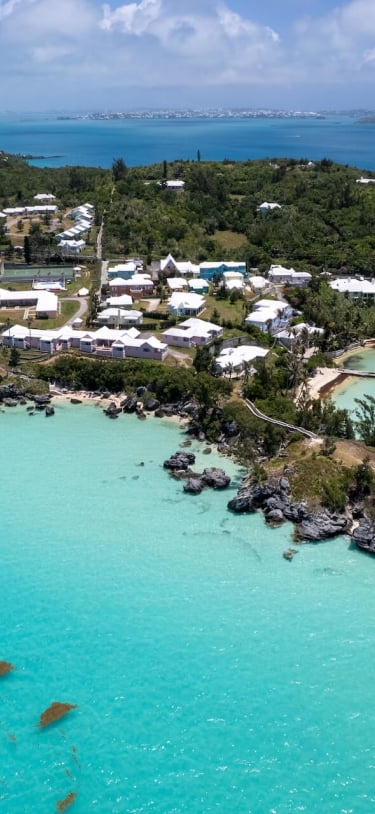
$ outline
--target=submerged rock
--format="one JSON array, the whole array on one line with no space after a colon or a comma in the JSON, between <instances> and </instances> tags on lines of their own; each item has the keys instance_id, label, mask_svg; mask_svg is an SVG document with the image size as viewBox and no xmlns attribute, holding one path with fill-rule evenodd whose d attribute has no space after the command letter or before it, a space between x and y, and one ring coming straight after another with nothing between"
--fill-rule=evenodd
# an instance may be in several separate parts
<instances>
[{"instance_id":1,"label":"submerged rock","mask_svg":"<svg viewBox=\"0 0 375 814\"><path fill-rule=\"evenodd\" d=\"M54 407L50 405L47 405L45 408L45 413L46 417L48 417L54 415L55 413Z\"/></svg>"},{"instance_id":2,"label":"submerged rock","mask_svg":"<svg viewBox=\"0 0 375 814\"><path fill-rule=\"evenodd\" d=\"M184 488L184 492L191 494L201 494L203 487L202 480L200 476L194 478L190 477L185 481Z\"/></svg>"},{"instance_id":3,"label":"submerged rock","mask_svg":"<svg viewBox=\"0 0 375 814\"><path fill-rule=\"evenodd\" d=\"M65 716L68 712L72 710L77 708L77 705L73 705L65 703L57 702L53 702L40 716L38 726L43 728L51 724Z\"/></svg>"}]
</instances>

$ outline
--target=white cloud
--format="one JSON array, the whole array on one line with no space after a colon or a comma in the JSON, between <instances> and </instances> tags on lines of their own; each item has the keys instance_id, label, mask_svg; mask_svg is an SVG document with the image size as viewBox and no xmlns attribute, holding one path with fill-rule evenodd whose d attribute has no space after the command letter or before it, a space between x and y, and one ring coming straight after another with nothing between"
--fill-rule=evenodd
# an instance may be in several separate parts
<instances>
[{"instance_id":1,"label":"white cloud","mask_svg":"<svg viewBox=\"0 0 375 814\"><path fill-rule=\"evenodd\" d=\"M121 6L112 11L111 7L108 3L103 6L103 18L100 24L104 30L110 31L118 25L123 33L139 36L145 33L154 20L158 18L161 12L161 0L142 0L138 4L134 2Z\"/></svg>"},{"instance_id":2,"label":"white cloud","mask_svg":"<svg viewBox=\"0 0 375 814\"><path fill-rule=\"evenodd\" d=\"M88 93L106 100L107 89L126 107L126 88L155 88L155 105L158 105L158 88L176 88L176 97L183 99L184 88L192 88L201 93L205 86L220 89L221 85L243 87L244 101L251 103L251 91L257 86L284 105L282 89L290 95L295 87L320 87L322 98L328 85L350 88L352 82L371 82L375 65L375 0L338 0L335 8L324 15L294 20L288 28L284 21L282 41L271 18L266 25L260 23L256 13L239 13L240 0L133 0L126 2L110 0L100 7L100 0L0 0L0 70L9 77L0 88L0 107L5 105L4 99L20 98L16 72L23 75L22 86L27 101L27 88L32 87L33 75L43 77L42 66L48 65L49 76L55 78L56 100L73 105L84 103ZM232 103L229 91L222 104ZM256 9L256 2L245 4L241 6ZM286 16L288 11L288 0L284 0Z\"/></svg>"}]
</instances>

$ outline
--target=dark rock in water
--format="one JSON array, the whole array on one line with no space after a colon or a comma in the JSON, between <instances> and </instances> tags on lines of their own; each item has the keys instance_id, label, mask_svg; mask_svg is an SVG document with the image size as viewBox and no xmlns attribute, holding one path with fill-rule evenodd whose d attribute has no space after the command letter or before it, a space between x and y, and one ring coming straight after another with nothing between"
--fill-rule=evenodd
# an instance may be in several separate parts
<instances>
[{"instance_id":1,"label":"dark rock in water","mask_svg":"<svg viewBox=\"0 0 375 814\"><path fill-rule=\"evenodd\" d=\"M126 413L133 413L136 411L137 405L137 397L133 396L135 397L131 397L127 398L123 407L123 412Z\"/></svg>"},{"instance_id":2,"label":"dark rock in water","mask_svg":"<svg viewBox=\"0 0 375 814\"><path fill-rule=\"evenodd\" d=\"M180 447L182 448L186 448L192 445L192 441L188 439L180 443Z\"/></svg>"},{"instance_id":3,"label":"dark rock in water","mask_svg":"<svg viewBox=\"0 0 375 814\"><path fill-rule=\"evenodd\" d=\"M147 411L151 412L157 410L160 406L160 401L156 399L151 399L144 405L144 409Z\"/></svg>"},{"instance_id":4,"label":"dark rock in water","mask_svg":"<svg viewBox=\"0 0 375 814\"><path fill-rule=\"evenodd\" d=\"M27 406L26 411L29 412L34 410L34 405L29 405L31 406Z\"/></svg>"},{"instance_id":5,"label":"dark rock in water","mask_svg":"<svg viewBox=\"0 0 375 814\"><path fill-rule=\"evenodd\" d=\"M24 406L25 405L27 404L27 398L26 400L23 396L21 399L20 397L19 403Z\"/></svg>"},{"instance_id":6,"label":"dark rock in water","mask_svg":"<svg viewBox=\"0 0 375 814\"><path fill-rule=\"evenodd\" d=\"M14 407L18 405L18 400L10 397L7 397L3 398L3 404L8 407Z\"/></svg>"},{"instance_id":7,"label":"dark rock in water","mask_svg":"<svg viewBox=\"0 0 375 814\"><path fill-rule=\"evenodd\" d=\"M195 463L195 455L190 452L185 452L179 451L174 453L171 457L164 462L163 467L170 470L186 470L190 465Z\"/></svg>"},{"instance_id":8,"label":"dark rock in water","mask_svg":"<svg viewBox=\"0 0 375 814\"><path fill-rule=\"evenodd\" d=\"M82 402L82 400L75 397L72 397L70 400L71 403L75 405L81 404Z\"/></svg>"},{"instance_id":9,"label":"dark rock in water","mask_svg":"<svg viewBox=\"0 0 375 814\"><path fill-rule=\"evenodd\" d=\"M205 468L202 476L202 480L204 484L215 489L221 489L225 488L229 485L231 480L229 476L225 473L223 469L217 468L211 468L206 470Z\"/></svg>"},{"instance_id":10,"label":"dark rock in water","mask_svg":"<svg viewBox=\"0 0 375 814\"><path fill-rule=\"evenodd\" d=\"M200 431L197 436L199 441L205 441L205 435L203 431Z\"/></svg>"},{"instance_id":11,"label":"dark rock in water","mask_svg":"<svg viewBox=\"0 0 375 814\"><path fill-rule=\"evenodd\" d=\"M366 518L361 518L358 526L354 531L352 537L354 541L359 548L372 554L375 554L375 529L373 523Z\"/></svg>"},{"instance_id":12,"label":"dark rock in water","mask_svg":"<svg viewBox=\"0 0 375 814\"><path fill-rule=\"evenodd\" d=\"M207 455L211 454L212 451L210 447L208 447L204 449L203 452L204 455Z\"/></svg>"},{"instance_id":13,"label":"dark rock in water","mask_svg":"<svg viewBox=\"0 0 375 814\"><path fill-rule=\"evenodd\" d=\"M165 417L166 414L164 410L165 409L159 408L157 409L156 409L154 414L156 418L161 418Z\"/></svg>"},{"instance_id":14,"label":"dark rock in water","mask_svg":"<svg viewBox=\"0 0 375 814\"><path fill-rule=\"evenodd\" d=\"M283 512L279 509L273 509L267 513L266 518L267 522L272 523L280 523L284 522L284 517Z\"/></svg>"},{"instance_id":15,"label":"dark rock in water","mask_svg":"<svg viewBox=\"0 0 375 814\"><path fill-rule=\"evenodd\" d=\"M115 402L111 402L108 407L103 410L103 411L108 417L113 418L117 418L118 416L122 411L121 407L117 407L116 403Z\"/></svg>"},{"instance_id":16,"label":"dark rock in water","mask_svg":"<svg viewBox=\"0 0 375 814\"><path fill-rule=\"evenodd\" d=\"M313 513L306 519L297 525L295 532L295 539L309 541L318 541L330 538L340 534L344 534L350 530L351 520L347 514L330 513L327 509L319 512Z\"/></svg>"},{"instance_id":17,"label":"dark rock in water","mask_svg":"<svg viewBox=\"0 0 375 814\"><path fill-rule=\"evenodd\" d=\"M186 481L183 488L185 492L192 494L200 494L203 488L202 479L199 477L195 478L189 477Z\"/></svg>"},{"instance_id":18,"label":"dark rock in water","mask_svg":"<svg viewBox=\"0 0 375 814\"><path fill-rule=\"evenodd\" d=\"M54 415L55 413L54 407L50 405L46 405L45 409L45 413L46 417L48 417Z\"/></svg>"},{"instance_id":19,"label":"dark rock in water","mask_svg":"<svg viewBox=\"0 0 375 814\"><path fill-rule=\"evenodd\" d=\"M40 412L45 411L45 407L46 405L42 403L41 404L37 403L36 403L34 408L35 410Z\"/></svg>"},{"instance_id":20,"label":"dark rock in water","mask_svg":"<svg viewBox=\"0 0 375 814\"><path fill-rule=\"evenodd\" d=\"M49 403L52 397L48 394L39 394L41 395L36 395L32 396L33 399L36 404L40 404L44 405Z\"/></svg>"}]
</instances>

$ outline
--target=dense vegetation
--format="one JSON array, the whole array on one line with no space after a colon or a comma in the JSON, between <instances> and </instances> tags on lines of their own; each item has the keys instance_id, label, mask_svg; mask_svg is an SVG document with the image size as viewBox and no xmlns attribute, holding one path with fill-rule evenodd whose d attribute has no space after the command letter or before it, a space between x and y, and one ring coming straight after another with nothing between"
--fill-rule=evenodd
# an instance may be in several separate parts
<instances>
[{"instance_id":1,"label":"dense vegetation","mask_svg":"<svg viewBox=\"0 0 375 814\"><path fill-rule=\"evenodd\" d=\"M272 262L280 262L314 270L342 269L369 274L375 272L375 189L355 183L360 173L353 168L336 164L326 159L311 165L307 161L286 159L240 162L175 162L128 169L123 159L114 159L112 170L82 167L38 168L30 165L20 157L0 154L0 207L17 204L29 204L37 191L53 192L62 208L77 205L88 199L96 206L98 222L105 213L104 256L140 255L148 262L172 252L176 257L199 261L223 256L247 261L249 267L266 268ZM267 215L260 214L256 208L265 200L278 202L283 208ZM180 178L185 181L184 191L176 192L164 187L167 179Z\"/></svg>"}]
</instances>

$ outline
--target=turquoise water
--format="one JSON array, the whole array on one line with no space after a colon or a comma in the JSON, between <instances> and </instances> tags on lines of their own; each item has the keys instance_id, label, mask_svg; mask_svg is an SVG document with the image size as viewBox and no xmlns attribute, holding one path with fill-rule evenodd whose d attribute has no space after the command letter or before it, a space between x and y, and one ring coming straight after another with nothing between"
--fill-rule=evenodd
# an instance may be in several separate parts
<instances>
[{"instance_id":1,"label":"turquoise water","mask_svg":"<svg viewBox=\"0 0 375 814\"><path fill-rule=\"evenodd\" d=\"M334 390L333 399L338 407L354 411L357 407L355 399L362 399L366 394L375 397L375 378L349 377ZM371 347L360 352L356 352L346 359L343 366L348 369L369 371L375 373L375 350Z\"/></svg>"},{"instance_id":2,"label":"turquoise water","mask_svg":"<svg viewBox=\"0 0 375 814\"><path fill-rule=\"evenodd\" d=\"M324 157L362 168L375 169L374 128L370 125L359 125L351 117L334 115L322 120L260 119L151 119L96 121L90 120L60 121L52 114L9 115L1 114L0 119L0 148L8 152L43 156L47 157L32 163L41 166L58 166L75 164L110 167L114 158L123 157L129 166L149 164L174 159L196 159L198 149L203 160L222 160L226 158L242 160L281 156L319 160Z\"/></svg>"},{"instance_id":3,"label":"turquoise water","mask_svg":"<svg viewBox=\"0 0 375 814\"><path fill-rule=\"evenodd\" d=\"M375 763L375 720L372 679L375 666L375 560L353 549L346 538L301 548L291 564L281 557L290 542L291 528L267 529L261 516L239 517L225 511L230 493L205 492L197 497L183 495L181 483L169 478L159 464L179 446L182 431L173 423L124 417L109 422L96 407L57 406L54 418L27 415L21 407L0 415L3 474L0 494L2 623L0 658L13 662L18 670L1 680L0 795L2 810L15 814L55 812L56 801L76 791L75 814L99 811L103 814L230 814L285 814L299 811L368 814L374 802L372 775ZM35 728L40 714L52 701L75 703L79 708L47 730ZM201 464L216 460L202 455Z\"/></svg>"}]
</instances>

